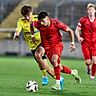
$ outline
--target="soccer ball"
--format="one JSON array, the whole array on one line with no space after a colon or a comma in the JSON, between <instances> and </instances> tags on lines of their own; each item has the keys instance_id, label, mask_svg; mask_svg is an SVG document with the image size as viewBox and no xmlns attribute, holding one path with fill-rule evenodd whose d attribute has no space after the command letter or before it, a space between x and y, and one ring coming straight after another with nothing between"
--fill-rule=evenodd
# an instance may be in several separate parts
<instances>
[{"instance_id":1,"label":"soccer ball","mask_svg":"<svg viewBox=\"0 0 96 96\"><path fill-rule=\"evenodd\" d=\"M36 81L31 81L31 80L27 82L26 85L26 90L30 92L37 92L38 90L38 85Z\"/></svg>"}]
</instances>

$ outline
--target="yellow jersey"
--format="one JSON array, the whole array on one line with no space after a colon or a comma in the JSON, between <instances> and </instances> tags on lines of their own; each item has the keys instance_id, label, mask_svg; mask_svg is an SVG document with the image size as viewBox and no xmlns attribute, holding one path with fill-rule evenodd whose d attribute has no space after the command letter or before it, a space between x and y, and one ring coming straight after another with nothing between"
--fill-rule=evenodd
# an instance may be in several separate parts
<instances>
[{"instance_id":1,"label":"yellow jersey","mask_svg":"<svg viewBox=\"0 0 96 96\"><path fill-rule=\"evenodd\" d=\"M35 50L37 47L41 42L40 33L38 29L34 28L34 36L38 41L36 43L32 42L32 34L30 30L30 22L29 22L25 19L23 18L25 17L23 17L19 19L17 23L16 32L21 32L22 31L24 35L25 40L28 45L30 49L31 50ZM33 15L32 17L32 21L34 21L38 20L37 15Z\"/></svg>"}]
</instances>

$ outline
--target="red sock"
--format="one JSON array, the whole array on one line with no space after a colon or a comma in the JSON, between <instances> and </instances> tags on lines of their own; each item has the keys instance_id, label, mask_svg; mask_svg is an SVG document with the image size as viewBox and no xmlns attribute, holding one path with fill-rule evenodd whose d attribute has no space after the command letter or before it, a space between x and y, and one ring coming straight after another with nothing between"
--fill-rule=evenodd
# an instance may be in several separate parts
<instances>
[{"instance_id":1,"label":"red sock","mask_svg":"<svg viewBox=\"0 0 96 96\"><path fill-rule=\"evenodd\" d=\"M96 70L96 64L92 64L92 76L95 76Z\"/></svg>"},{"instance_id":2,"label":"red sock","mask_svg":"<svg viewBox=\"0 0 96 96\"><path fill-rule=\"evenodd\" d=\"M65 66L61 66L64 68L60 71L67 74L71 74L71 69Z\"/></svg>"},{"instance_id":3,"label":"red sock","mask_svg":"<svg viewBox=\"0 0 96 96\"><path fill-rule=\"evenodd\" d=\"M60 66L59 65L56 67L54 67L55 77L56 75L56 80L60 80Z\"/></svg>"}]
</instances>

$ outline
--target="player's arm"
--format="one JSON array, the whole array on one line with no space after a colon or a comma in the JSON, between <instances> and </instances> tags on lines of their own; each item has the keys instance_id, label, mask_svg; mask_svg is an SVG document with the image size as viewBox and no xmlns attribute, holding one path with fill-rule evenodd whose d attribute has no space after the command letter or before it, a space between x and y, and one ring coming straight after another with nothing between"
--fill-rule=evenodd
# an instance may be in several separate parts
<instances>
[{"instance_id":1,"label":"player's arm","mask_svg":"<svg viewBox=\"0 0 96 96\"><path fill-rule=\"evenodd\" d=\"M33 38L34 36L34 25L33 24L35 23L31 22L30 24L30 28L32 35Z\"/></svg>"},{"instance_id":2,"label":"player's arm","mask_svg":"<svg viewBox=\"0 0 96 96\"><path fill-rule=\"evenodd\" d=\"M72 29L67 26L66 30L65 31L69 33L71 39L71 43L74 43L74 33Z\"/></svg>"},{"instance_id":3,"label":"player's arm","mask_svg":"<svg viewBox=\"0 0 96 96\"><path fill-rule=\"evenodd\" d=\"M71 52L75 50L76 48L74 40L74 33L72 29L67 26L66 30L65 31L69 33L71 41L70 48L70 50Z\"/></svg>"},{"instance_id":4,"label":"player's arm","mask_svg":"<svg viewBox=\"0 0 96 96\"><path fill-rule=\"evenodd\" d=\"M57 27L60 27L58 28L64 31L64 32L68 32L70 36L71 40L70 49L71 52L75 50L76 48L74 40L74 33L72 29L70 28L65 24L59 21L57 21Z\"/></svg>"},{"instance_id":5,"label":"player's arm","mask_svg":"<svg viewBox=\"0 0 96 96\"><path fill-rule=\"evenodd\" d=\"M81 24L79 22L76 28L75 33L77 38L80 43L84 40L80 35L81 31Z\"/></svg>"},{"instance_id":6,"label":"player's arm","mask_svg":"<svg viewBox=\"0 0 96 96\"><path fill-rule=\"evenodd\" d=\"M22 27L20 23L20 20L19 22L18 20L17 25L13 38L14 40L18 40L19 38L20 33L22 29Z\"/></svg>"},{"instance_id":7,"label":"player's arm","mask_svg":"<svg viewBox=\"0 0 96 96\"><path fill-rule=\"evenodd\" d=\"M74 34L72 29L70 28L65 24L59 21L56 21L56 25L57 27L65 32L68 32L70 36L71 40L71 43L74 43Z\"/></svg>"},{"instance_id":8,"label":"player's arm","mask_svg":"<svg viewBox=\"0 0 96 96\"><path fill-rule=\"evenodd\" d=\"M34 33L34 28L36 28L35 23L37 22L33 21L35 22L31 22L30 26L30 30L32 34L32 40L35 44L38 40L35 38Z\"/></svg>"}]
</instances>

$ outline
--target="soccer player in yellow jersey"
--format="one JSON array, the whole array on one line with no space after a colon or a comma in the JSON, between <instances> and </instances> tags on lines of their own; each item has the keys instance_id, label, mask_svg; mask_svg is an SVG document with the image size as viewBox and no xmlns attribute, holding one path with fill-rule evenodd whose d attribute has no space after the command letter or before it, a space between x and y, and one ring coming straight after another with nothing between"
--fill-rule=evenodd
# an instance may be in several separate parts
<instances>
[{"instance_id":1,"label":"soccer player in yellow jersey","mask_svg":"<svg viewBox=\"0 0 96 96\"><path fill-rule=\"evenodd\" d=\"M54 76L54 72L52 68L50 67L49 66L47 62L47 61L44 48L41 46L40 32L35 28L34 29L34 34L33 36L30 30L30 22L38 20L37 19L37 15L32 15L32 7L28 5L24 5L21 9L21 13L23 17L18 20L17 25L16 31L15 31L13 39L15 40L18 39L21 31L23 32L25 40L29 47L34 57L34 58L37 62L41 71L42 71L43 75L42 81L42 85L47 85L48 83L47 71L51 76L55 77ZM34 35L35 39L33 42L32 38ZM40 53L44 52L43 53L43 54Z\"/></svg>"}]
</instances>

